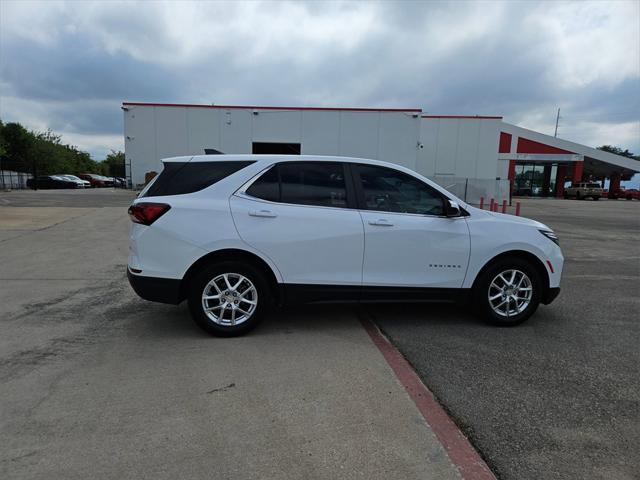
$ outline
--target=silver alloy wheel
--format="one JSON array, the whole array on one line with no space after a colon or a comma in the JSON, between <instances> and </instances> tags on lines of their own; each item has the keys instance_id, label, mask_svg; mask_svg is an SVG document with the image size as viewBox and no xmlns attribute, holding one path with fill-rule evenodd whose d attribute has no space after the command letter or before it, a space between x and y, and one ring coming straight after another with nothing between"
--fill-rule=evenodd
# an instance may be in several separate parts
<instances>
[{"instance_id":1,"label":"silver alloy wheel","mask_svg":"<svg viewBox=\"0 0 640 480\"><path fill-rule=\"evenodd\" d=\"M220 326L234 326L243 323L253 315L258 303L258 295L257 290L251 281L246 277L237 273L225 273L215 277L205 287L202 294L202 303L203 309L208 318Z\"/></svg>"},{"instance_id":2,"label":"silver alloy wheel","mask_svg":"<svg viewBox=\"0 0 640 480\"><path fill-rule=\"evenodd\" d=\"M502 272L495 276L490 285L488 291L488 300L491 307L496 314L508 318L522 313L529 305L532 299L533 289L532 283L528 276L523 272L519 270L510 269Z\"/></svg>"}]
</instances>

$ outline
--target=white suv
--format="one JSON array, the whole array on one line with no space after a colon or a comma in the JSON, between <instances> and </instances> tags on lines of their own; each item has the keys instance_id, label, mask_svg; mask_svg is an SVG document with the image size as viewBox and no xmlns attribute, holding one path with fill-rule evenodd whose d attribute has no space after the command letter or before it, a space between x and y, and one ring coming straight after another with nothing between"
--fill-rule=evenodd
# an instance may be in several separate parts
<instances>
[{"instance_id":1,"label":"white suv","mask_svg":"<svg viewBox=\"0 0 640 480\"><path fill-rule=\"evenodd\" d=\"M339 157L252 155L209 155L166 159L162 173L142 191L128 211L132 219L128 279L138 295L147 300L177 304L186 299L196 324L216 336L240 335L255 327L271 305L322 302L384 302L443 301L468 303L485 319L497 325L516 325L532 315L540 303L548 304L557 296L564 261L556 236L548 227L533 220L480 210L469 206L439 186L409 169L381 161Z\"/></svg>"}]
</instances>

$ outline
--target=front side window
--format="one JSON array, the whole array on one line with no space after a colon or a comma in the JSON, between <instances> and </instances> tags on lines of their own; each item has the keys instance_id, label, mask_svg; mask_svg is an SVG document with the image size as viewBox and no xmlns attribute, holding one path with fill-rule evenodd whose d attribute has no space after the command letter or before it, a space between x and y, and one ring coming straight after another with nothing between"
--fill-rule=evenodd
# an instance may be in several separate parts
<instances>
[{"instance_id":1,"label":"front side window","mask_svg":"<svg viewBox=\"0 0 640 480\"><path fill-rule=\"evenodd\" d=\"M356 169L359 177L363 195L364 209L369 210L428 215L443 215L444 211L442 197L435 189L407 174L389 168L365 165L358 165Z\"/></svg>"},{"instance_id":2,"label":"front side window","mask_svg":"<svg viewBox=\"0 0 640 480\"><path fill-rule=\"evenodd\" d=\"M270 201L292 204L347 208L347 194L345 180L344 168L341 163L321 162L286 162L274 166L257 179L246 191L248 195Z\"/></svg>"}]
</instances>

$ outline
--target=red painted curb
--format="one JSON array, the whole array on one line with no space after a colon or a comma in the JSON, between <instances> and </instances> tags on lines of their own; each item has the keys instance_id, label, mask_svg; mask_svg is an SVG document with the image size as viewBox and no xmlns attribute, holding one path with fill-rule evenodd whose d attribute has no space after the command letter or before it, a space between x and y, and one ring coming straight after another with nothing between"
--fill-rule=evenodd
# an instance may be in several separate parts
<instances>
[{"instance_id":1,"label":"red painted curb","mask_svg":"<svg viewBox=\"0 0 640 480\"><path fill-rule=\"evenodd\" d=\"M487 465L453 421L439 404L432 393L422 382L411 366L398 350L392 345L371 320L361 316L360 321L374 343L386 360L428 424L432 429L443 446L452 462L458 469L465 480L497 480Z\"/></svg>"}]
</instances>

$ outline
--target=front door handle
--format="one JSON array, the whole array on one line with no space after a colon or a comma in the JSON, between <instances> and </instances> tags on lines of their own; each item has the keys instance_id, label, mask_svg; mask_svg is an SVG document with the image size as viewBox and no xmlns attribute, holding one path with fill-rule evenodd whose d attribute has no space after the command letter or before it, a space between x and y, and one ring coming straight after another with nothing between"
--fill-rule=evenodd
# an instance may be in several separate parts
<instances>
[{"instance_id":1,"label":"front door handle","mask_svg":"<svg viewBox=\"0 0 640 480\"><path fill-rule=\"evenodd\" d=\"M386 226L388 227L393 226L393 223L385 219L380 219L373 221L369 221L369 224L375 226Z\"/></svg>"},{"instance_id":2,"label":"front door handle","mask_svg":"<svg viewBox=\"0 0 640 480\"><path fill-rule=\"evenodd\" d=\"M277 214L269 210L252 210L248 212L250 216L258 217L273 218L277 217Z\"/></svg>"}]
</instances>

